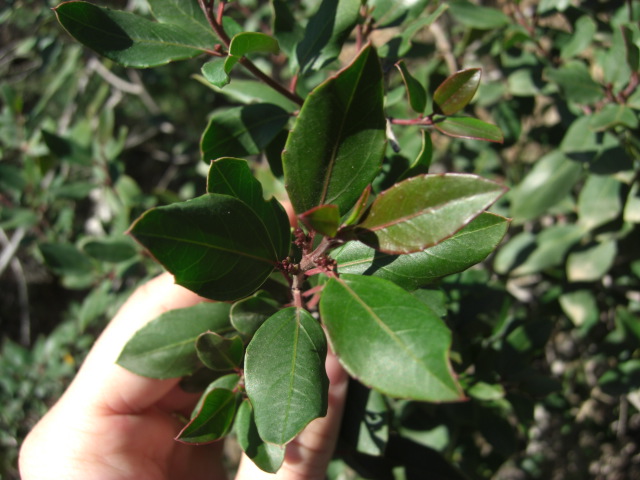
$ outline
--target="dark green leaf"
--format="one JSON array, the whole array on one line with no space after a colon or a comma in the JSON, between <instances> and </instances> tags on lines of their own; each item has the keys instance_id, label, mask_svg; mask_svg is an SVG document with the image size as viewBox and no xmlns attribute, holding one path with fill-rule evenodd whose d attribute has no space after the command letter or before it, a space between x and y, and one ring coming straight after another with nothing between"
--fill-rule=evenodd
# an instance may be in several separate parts
<instances>
[{"instance_id":1,"label":"dark green leaf","mask_svg":"<svg viewBox=\"0 0 640 480\"><path fill-rule=\"evenodd\" d=\"M42 130L42 137L50 152L62 161L84 165L92 165L92 156L90 150L87 148L82 146L73 140L64 138L46 130Z\"/></svg>"},{"instance_id":2,"label":"dark green leaf","mask_svg":"<svg viewBox=\"0 0 640 480\"><path fill-rule=\"evenodd\" d=\"M353 381L349 383L348 394L341 429L341 439L354 447L358 452L374 456L382 456L387 445L389 434L390 413L384 396L378 392L367 388L358 382Z\"/></svg>"},{"instance_id":3,"label":"dark green leaf","mask_svg":"<svg viewBox=\"0 0 640 480\"><path fill-rule=\"evenodd\" d=\"M421 130L422 140L422 147L417 157L405 172L400 176L399 181L415 176L427 174L431 165L433 154L433 146L430 134L425 130Z\"/></svg>"},{"instance_id":4,"label":"dark green leaf","mask_svg":"<svg viewBox=\"0 0 640 480\"><path fill-rule=\"evenodd\" d=\"M433 96L436 112L445 115L453 115L465 107L473 98L478 88L481 78L481 69L477 68L473 68L460 71L450 76L441 84L437 88Z\"/></svg>"},{"instance_id":5,"label":"dark green leaf","mask_svg":"<svg viewBox=\"0 0 640 480\"><path fill-rule=\"evenodd\" d=\"M238 395L230 390L223 388L215 388L205 392L198 412L184 428L180 432L175 439L181 442L189 444L199 445L213 442L221 438L228 433L231 428L237 407L238 401Z\"/></svg>"},{"instance_id":6,"label":"dark green leaf","mask_svg":"<svg viewBox=\"0 0 640 480\"><path fill-rule=\"evenodd\" d=\"M338 206L342 215L351 208L367 185L372 181L381 165L386 143L382 74L378 58L372 46L365 47L351 65L315 89L306 99L287 142L283 156L285 184L296 213L305 212L319 205L334 204Z\"/></svg>"},{"instance_id":7,"label":"dark green leaf","mask_svg":"<svg viewBox=\"0 0 640 480\"><path fill-rule=\"evenodd\" d=\"M45 264L53 271L57 274L64 275L81 275L89 273L94 269L89 258L85 255L73 245L68 243L51 243L47 242L39 245L40 252L44 258Z\"/></svg>"},{"instance_id":8,"label":"dark green leaf","mask_svg":"<svg viewBox=\"0 0 640 480\"><path fill-rule=\"evenodd\" d=\"M153 22L142 17L128 12L116 11L96 6L86 2L64 2L54 9L60 23L77 40L98 53L124 66L144 68L165 64L169 62L193 57L207 51L211 46L210 35L200 35L198 31L186 30L177 25Z\"/></svg>"},{"instance_id":9,"label":"dark green leaf","mask_svg":"<svg viewBox=\"0 0 640 480\"><path fill-rule=\"evenodd\" d=\"M431 3L430 0L418 0L410 2L399 2L396 0L368 0L366 5L372 9L371 15L375 20L376 24L383 28L393 26L397 26L400 22L413 20L423 15L426 7Z\"/></svg>"},{"instance_id":10,"label":"dark green leaf","mask_svg":"<svg viewBox=\"0 0 640 480\"><path fill-rule=\"evenodd\" d=\"M264 442L260 437L256 426L251 403L246 399L239 407L234 425L237 440L240 446L245 453L261 470L271 473L275 473L280 467L284 459L285 447Z\"/></svg>"},{"instance_id":11,"label":"dark green leaf","mask_svg":"<svg viewBox=\"0 0 640 480\"><path fill-rule=\"evenodd\" d=\"M411 108L416 112L422 114L426 107L427 98L425 89L417 79L411 75L406 66L404 60L401 60L395 65L401 73Z\"/></svg>"},{"instance_id":12,"label":"dark green leaf","mask_svg":"<svg viewBox=\"0 0 640 480\"><path fill-rule=\"evenodd\" d=\"M529 252L524 252L526 260L520 265L515 268L512 273L514 275L525 275L542 271L562 264L569 249L579 241L585 235L585 230L580 226L573 224L561 225L554 225L543 230L536 238L536 248ZM526 250L531 250L531 246L527 246Z\"/></svg>"},{"instance_id":13,"label":"dark green leaf","mask_svg":"<svg viewBox=\"0 0 640 480\"><path fill-rule=\"evenodd\" d=\"M231 309L231 323L237 331L246 336L251 337L264 322L270 317L277 312L278 308L277 302L270 297L264 291L259 291L253 296L234 303Z\"/></svg>"},{"instance_id":14,"label":"dark green leaf","mask_svg":"<svg viewBox=\"0 0 640 480\"><path fill-rule=\"evenodd\" d=\"M257 52L277 54L279 51L279 46L277 40L270 36L263 33L255 32L242 32L233 37L229 46L229 54L236 57L242 57L248 54Z\"/></svg>"},{"instance_id":15,"label":"dark green leaf","mask_svg":"<svg viewBox=\"0 0 640 480\"><path fill-rule=\"evenodd\" d=\"M203 332L197 339L195 344L198 357L207 368L217 371L225 371L239 368L243 360L244 350L243 342L238 335L228 338L214 332Z\"/></svg>"},{"instance_id":16,"label":"dark green leaf","mask_svg":"<svg viewBox=\"0 0 640 480\"><path fill-rule=\"evenodd\" d=\"M305 72L319 69L337 58L347 38L359 19L361 4L360 0L325 0L319 3L318 9L311 17L304 31L304 36L296 48L296 57L300 71Z\"/></svg>"},{"instance_id":17,"label":"dark green leaf","mask_svg":"<svg viewBox=\"0 0 640 480\"><path fill-rule=\"evenodd\" d=\"M90 240L84 244L82 248L85 253L94 258L100 261L117 263L126 261L135 256L137 252L135 247L130 240L125 237L124 239L108 238Z\"/></svg>"},{"instance_id":18,"label":"dark green leaf","mask_svg":"<svg viewBox=\"0 0 640 480\"><path fill-rule=\"evenodd\" d=\"M469 117L446 117L444 118L435 118L433 124L434 128L446 135L458 138L464 138L488 141L498 143L502 143L504 139L502 133L498 127L475 118Z\"/></svg>"},{"instance_id":19,"label":"dark green leaf","mask_svg":"<svg viewBox=\"0 0 640 480\"><path fill-rule=\"evenodd\" d=\"M491 181L473 175L463 174L420 175L403 181L380 194L372 204L363 220L356 227L356 234L362 242L380 251L397 254L417 252L434 245L451 236L471 221L497 200L504 193L505 188Z\"/></svg>"},{"instance_id":20,"label":"dark green leaf","mask_svg":"<svg viewBox=\"0 0 640 480\"><path fill-rule=\"evenodd\" d=\"M229 318L230 305L223 303L203 303L190 307L168 311L143 327L127 342L118 359L117 363L127 369L140 375L153 378L171 378L180 377L195 372L200 364L197 354L195 344L196 340L200 334L206 331L212 331L223 333L230 329Z\"/></svg>"},{"instance_id":21,"label":"dark green leaf","mask_svg":"<svg viewBox=\"0 0 640 480\"><path fill-rule=\"evenodd\" d=\"M325 236L332 237L336 235L340 222L340 214L336 205L321 205L299 215L300 221L311 230L319 233Z\"/></svg>"},{"instance_id":22,"label":"dark green leaf","mask_svg":"<svg viewBox=\"0 0 640 480\"><path fill-rule=\"evenodd\" d=\"M169 271L174 274L177 283L207 298L218 300L235 300L248 295L257 290L268 277L280 259L269 234L261 220L245 202L231 196L218 194L207 194L195 199L149 210L132 225L130 232Z\"/></svg>"},{"instance_id":23,"label":"dark green leaf","mask_svg":"<svg viewBox=\"0 0 640 480\"><path fill-rule=\"evenodd\" d=\"M201 150L203 158L206 162L217 158L226 156L241 157L260 153L282 129L288 122L289 114L280 107L270 104L254 104L233 108L214 114L211 118L201 140Z\"/></svg>"},{"instance_id":24,"label":"dark green leaf","mask_svg":"<svg viewBox=\"0 0 640 480\"><path fill-rule=\"evenodd\" d=\"M340 278L330 278L324 288L320 304L321 315L334 350L349 373L363 383L391 396L433 402L461 400L463 396L447 358L451 342L451 333L442 321L425 305L413 296L391 282L380 278L356 275L341 275Z\"/></svg>"},{"instance_id":25,"label":"dark green leaf","mask_svg":"<svg viewBox=\"0 0 640 480\"><path fill-rule=\"evenodd\" d=\"M290 247L290 226L287 214L281 204L274 198L268 201L264 199L262 186L258 180L253 176L247 161L228 157L216 160L211 163L207 180L207 192L232 196L242 200L255 214L258 219L262 222L279 260L286 257Z\"/></svg>"},{"instance_id":26,"label":"dark green leaf","mask_svg":"<svg viewBox=\"0 0 640 480\"><path fill-rule=\"evenodd\" d=\"M276 37L281 47L288 57L295 57L295 48L299 40L303 35L303 28L296 20L290 8L291 3L284 0L272 0L271 4L273 11L272 20L274 36Z\"/></svg>"},{"instance_id":27,"label":"dark green leaf","mask_svg":"<svg viewBox=\"0 0 640 480\"><path fill-rule=\"evenodd\" d=\"M421 286L429 284L442 277L465 270L483 260L494 250L505 235L508 225L507 219L488 213L483 213L456 234L434 246L422 251L406 255L391 255L380 252L359 242L350 242L331 253L338 263L338 272L345 273L372 275L390 280L407 290L413 290Z\"/></svg>"},{"instance_id":28,"label":"dark green leaf","mask_svg":"<svg viewBox=\"0 0 640 480\"><path fill-rule=\"evenodd\" d=\"M368 185L363 191L360 197L357 201L350 214L348 218L345 222L345 225L350 225L355 223L359 221L366 208L368 205L369 198L372 190L371 185Z\"/></svg>"},{"instance_id":29,"label":"dark green leaf","mask_svg":"<svg viewBox=\"0 0 640 480\"><path fill-rule=\"evenodd\" d=\"M617 396L627 394L640 388L640 360L635 358L626 361L617 366L616 368L608 370L598 379L598 383L605 393L612 396Z\"/></svg>"},{"instance_id":30,"label":"dark green leaf","mask_svg":"<svg viewBox=\"0 0 640 480\"><path fill-rule=\"evenodd\" d=\"M325 415L327 406L328 380L324 366L327 349L324 333L318 322L305 310L292 307L280 311L266 321L258 330L247 348L245 363L245 378L246 390L255 412L255 419L260 436L266 442L283 445L289 442L313 419Z\"/></svg>"}]
</instances>

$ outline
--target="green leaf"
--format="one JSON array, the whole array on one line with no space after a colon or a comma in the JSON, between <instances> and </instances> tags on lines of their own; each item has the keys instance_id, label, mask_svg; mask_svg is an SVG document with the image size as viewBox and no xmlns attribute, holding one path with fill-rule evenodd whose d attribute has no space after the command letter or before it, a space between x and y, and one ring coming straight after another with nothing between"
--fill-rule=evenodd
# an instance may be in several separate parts
<instances>
[{"instance_id":1,"label":"green leaf","mask_svg":"<svg viewBox=\"0 0 640 480\"><path fill-rule=\"evenodd\" d=\"M601 280L603 276L607 273L613 264L617 251L616 241L606 241L576 252L571 253L567 260L567 276L570 282L585 282Z\"/></svg>"},{"instance_id":2,"label":"green leaf","mask_svg":"<svg viewBox=\"0 0 640 480\"><path fill-rule=\"evenodd\" d=\"M215 332L203 332L197 339L195 345L198 357L207 368L217 371L225 371L239 368L242 362L244 353L244 346L240 337L236 335L230 338L225 337Z\"/></svg>"},{"instance_id":3,"label":"green leaf","mask_svg":"<svg viewBox=\"0 0 640 480\"><path fill-rule=\"evenodd\" d=\"M61 275L83 275L93 272L93 266L89 258L73 245L68 243L60 243L46 242L39 245L39 249L44 259L46 265L55 273Z\"/></svg>"},{"instance_id":4,"label":"green leaf","mask_svg":"<svg viewBox=\"0 0 640 480\"><path fill-rule=\"evenodd\" d=\"M577 20L574 29L574 31L569 41L561 47L560 57L565 60L569 59L579 54L589 47L597 30L597 26L594 20L588 15L584 15Z\"/></svg>"},{"instance_id":5,"label":"green leaf","mask_svg":"<svg viewBox=\"0 0 640 480\"><path fill-rule=\"evenodd\" d=\"M371 10L371 14L374 19L376 24L381 28L385 28L398 25L399 23L414 20L424 14L425 8L431 3L430 0L419 0L408 2L399 2L396 0L368 0L367 5Z\"/></svg>"},{"instance_id":6,"label":"green leaf","mask_svg":"<svg viewBox=\"0 0 640 480\"><path fill-rule=\"evenodd\" d=\"M141 328L127 343L118 358L117 363L123 367L139 375L160 379L181 377L195 372L200 365L195 345L196 340L201 333L208 331L223 333L230 329L229 318L230 305L223 303L202 303L191 307L168 311Z\"/></svg>"},{"instance_id":7,"label":"green leaf","mask_svg":"<svg viewBox=\"0 0 640 480\"><path fill-rule=\"evenodd\" d=\"M488 213L483 213L454 235L434 246L422 251L406 255L391 255L380 252L359 242L350 242L331 253L338 263L338 272L345 273L371 275L387 279L407 290L413 290L421 286L427 285L445 276L463 271L485 259L497 246L504 236L508 226L508 219Z\"/></svg>"},{"instance_id":8,"label":"green leaf","mask_svg":"<svg viewBox=\"0 0 640 480\"><path fill-rule=\"evenodd\" d=\"M242 157L259 153L266 147L288 122L289 114L280 107L270 104L253 104L240 107L235 107L224 111L218 112L212 116L201 140L201 150L203 158L206 162L223 156Z\"/></svg>"},{"instance_id":9,"label":"green leaf","mask_svg":"<svg viewBox=\"0 0 640 480\"><path fill-rule=\"evenodd\" d=\"M404 83L411 108L418 113L423 113L426 107L427 99L426 91L420 82L416 78L411 75L406 66L406 65L403 59L395 64L401 74Z\"/></svg>"},{"instance_id":10,"label":"green leaf","mask_svg":"<svg viewBox=\"0 0 640 480\"><path fill-rule=\"evenodd\" d=\"M296 20L291 10L290 3L283 0L271 0L272 12L272 30L281 47L288 57L295 58L295 48L298 42L303 37L303 27Z\"/></svg>"},{"instance_id":11,"label":"green leaf","mask_svg":"<svg viewBox=\"0 0 640 480\"><path fill-rule=\"evenodd\" d=\"M420 152L416 158L406 171L402 174L398 180L399 181L415 176L427 174L431 165L433 154L433 145L430 134L425 130L421 130L422 140L422 146Z\"/></svg>"},{"instance_id":12,"label":"green leaf","mask_svg":"<svg viewBox=\"0 0 640 480\"><path fill-rule=\"evenodd\" d=\"M637 182L632 186L627 198L624 209L623 216L624 221L629 222L636 223L640 223L640 184Z\"/></svg>"},{"instance_id":13,"label":"green leaf","mask_svg":"<svg viewBox=\"0 0 640 480\"><path fill-rule=\"evenodd\" d=\"M351 65L318 87L308 95L286 144L283 159L285 184L295 211L300 214L320 205L335 204L343 215L351 208L367 185L372 181L381 165L386 145L385 122L383 107L383 80L379 61L372 46L365 47Z\"/></svg>"},{"instance_id":14,"label":"green leaf","mask_svg":"<svg viewBox=\"0 0 640 480\"><path fill-rule=\"evenodd\" d=\"M357 23L360 16L361 0L324 0L319 3L318 9L310 18L304 30L304 36L297 46L296 51L296 57L300 71L304 73L320 69L330 62L336 59L342 50L342 46Z\"/></svg>"},{"instance_id":15,"label":"green leaf","mask_svg":"<svg viewBox=\"0 0 640 480\"><path fill-rule=\"evenodd\" d=\"M214 59L204 64L201 69L203 75L206 80L216 87L221 88L228 84L230 80L226 66L226 58L214 58Z\"/></svg>"},{"instance_id":16,"label":"green leaf","mask_svg":"<svg viewBox=\"0 0 640 480\"><path fill-rule=\"evenodd\" d=\"M590 175L587 179L580 193L578 200L578 213L579 215L578 224L583 226L589 230L596 228L617 218L622 211L622 206L620 198L620 190L622 185L618 180L611 176L595 175Z\"/></svg>"},{"instance_id":17,"label":"green leaf","mask_svg":"<svg viewBox=\"0 0 640 480\"><path fill-rule=\"evenodd\" d=\"M242 32L233 37L229 46L229 54L236 57L242 57L248 54L257 52L277 54L279 51L279 46L276 39L266 34L257 32Z\"/></svg>"},{"instance_id":18,"label":"green leaf","mask_svg":"<svg viewBox=\"0 0 640 480\"><path fill-rule=\"evenodd\" d=\"M465 107L473 98L478 88L481 78L481 68L472 68L460 71L450 76L443 82L438 87L434 93L433 100L436 108L436 112L445 115L453 115Z\"/></svg>"},{"instance_id":19,"label":"green leaf","mask_svg":"<svg viewBox=\"0 0 640 480\"><path fill-rule=\"evenodd\" d=\"M299 215L300 221L312 231L315 231L325 236L332 237L336 235L340 222L340 214L337 205L321 205Z\"/></svg>"},{"instance_id":20,"label":"green leaf","mask_svg":"<svg viewBox=\"0 0 640 480\"><path fill-rule=\"evenodd\" d=\"M434 119L433 127L440 132L446 135L457 138L463 138L488 141L498 143L502 143L504 140L501 130L496 126L471 117L439 117Z\"/></svg>"},{"instance_id":21,"label":"green leaf","mask_svg":"<svg viewBox=\"0 0 640 480\"><path fill-rule=\"evenodd\" d=\"M356 227L356 234L359 240L377 250L389 253L400 254L416 252L434 245L451 236L471 221L497 200L504 193L505 188L493 182L474 175L462 174L443 174L412 177L397 184L380 194L370 207L364 219Z\"/></svg>"},{"instance_id":22,"label":"green leaf","mask_svg":"<svg viewBox=\"0 0 640 480\"><path fill-rule=\"evenodd\" d=\"M465 0L457 0L449 2L449 10L452 16L466 27L475 28L485 30L497 29L507 25L510 23L509 17L499 10L493 8L480 6Z\"/></svg>"},{"instance_id":23,"label":"green leaf","mask_svg":"<svg viewBox=\"0 0 640 480\"><path fill-rule=\"evenodd\" d=\"M135 256L137 252L135 247L132 243L130 239L103 238L101 239L95 239L87 241L81 248L86 254L95 259L100 261L117 263L126 261Z\"/></svg>"},{"instance_id":24,"label":"green leaf","mask_svg":"<svg viewBox=\"0 0 640 480\"><path fill-rule=\"evenodd\" d=\"M277 302L269 297L266 292L260 291L254 295L235 303L231 308L231 323L237 331L246 336L251 337L266 320L277 312L278 308Z\"/></svg>"},{"instance_id":25,"label":"green leaf","mask_svg":"<svg viewBox=\"0 0 640 480\"><path fill-rule=\"evenodd\" d=\"M274 198L268 201L264 199L262 186L258 180L253 176L247 161L240 159L226 157L215 160L211 164L207 179L207 192L232 196L241 200L249 207L264 226L278 259L284 259L289 252L291 237L289 220L286 212L281 204Z\"/></svg>"},{"instance_id":26,"label":"green leaf","mask_svg":"<svg viewBox=\"0 0 640 480\"><path fill-rule=\"evenodd\" d=\"M50 132L46 130L42 130L42 136L44 141L50 152L62 161L76 164L88 166L92 164L92 155L90 150L71 139L67 139Z\"/></svg>"},{"instance_id":27,"label":"green leaf","mask_svg":"<svg viewBox=\"0 0 640 480\"><path fill-rule=\"evenodd\" d=\"M377 391L366 388L358 382L352 381L349 385L348 393L341 429L340 438L355 448L357 452L375 456L383 456L389 437L389 427L391 414L385 397Z\"/></svg>"},{"instance_id":28,"label":"green leaf","mask_svg":"<svg viewBox=\"0 0 640 480\"><path fill-rule=\"evenodd\" d=\"M595 296L590 290L579 290L572 292L568 292L559 297L559 302L563 310L567 316L573 323L576 327L580 327L584 326L588 328L597 324L600 314Z\"/></svg>"},{"instance_id":29,"label":"green leaf","mask_svg":"<svg viewBox=\"0 0 640 480\"><path fill-rule=\"evenodd\" d=\"M247 347L245 362L245 378L246 390L254 409L256 425L263 441L283 446L292 439L312 420L326 414L327 403L328 381L324 366L327 348L324 332L316 320L305 310L292 307L280 311L270 318L260 327Z\"/></svg>"},{"instance_id":30,"label":"green leaf","mask_svg":"<svg viewBox=\"0 0 640 480\"><path fill-rule=\"evenodd\" d=\"M602 89L592 78L586 65L582 61L575 60L566 63L558 68L548 68L544 70L544 74L548 80L557 84L560 88L567 100L582 104L591 104L596 102L603 98L604 94Z\"/></svg>"},{"instance_id":31,"label":"green leaf","mask_svg":"<svg viewBox=\"0 0 640 480\"><path fill-rule=\"evenodd\" d=\"M211 46L220 41L206 19L205 15L199 5L197 0L147 0L151 9L153 16L160 22L174 25L201 38L203 42Z\"/></svg>"},{"instance_id":32,"label":"green leaf","mask_svg":"<svg viewBox=\"0 0 640 480\"><path fill-rule=\"evenodd\" d=\"M554 225L541 231L536 238L536 248L526 256L526 260L512 271L512 275L526 275L546 270L552 267L558 266L564 263L565 257L570 248L578 242L583 237L585 232L582 227L574 224L566 225ZM531 246L527 246L527 250L531 250Z\"/></svg>"},{"instance_id":33,"label":"green leaf","mask_svg":"<svg viewBox=\"0 0 640 480\"><path fill-rule=\"evenodd\" d=\"M235 300L255 292L269 276L280 259L271 238L262 221L246 203L234 197L218 194L207 194L192 200L155 208L146 212L132 225L130 232L166 269L174 275L177 283L207 298L215 300Z\"/></svg>"},{"instance_id":34,"label":"green leaf","mask_svg":"<svg viewBox=\"0 0 640 480\"><path fill-rule=\"evenodd\" d=\"M514 222L521 223L527 220L535 218L546 212L569 194L573 187L581 177L583 169L580 163L571 160L559 151L553 151L538 160L534 166L521 183L512 190L509 195L511 202L511 214L514 218Z\"/></svg>"},{"instance_id":35,"label":"green leaf","mask_svg":"<svg viewBox=\"0 0 640 480\"><path fill-rule=\"evenodd\" d=\"M224 388L214 388L205 392L198 412L176 437L176 440L186 444L199 445L213 442L221 438L227 434L231 428L237 407L238 403L238 395L232 391Z\"/></svg>"},{"instance_id":36,"label":"green leaf","mask_svg":"<svg viewBox=\"0 0 640 480\"><path fill-rule=\"evenodd\" d=\"M177 25L153 22L135 14L99 7L86 2L73 1L63 3L54 9L60 23L75 39L98 53L124 66L140 68L146 68L165 64L172 61L194 57L208 50L211 46L210 35L200 35L197 31L184 29Z\"/></svg>"},{"instance_id":37,"label":"green leaf","mask_svg":"<svg viewBox=\"0 0 640 480\"><path fill-rule=\"evenodd\" d=\"M299 109L299 105L285 97L281 94L270 87L260 82L253 80L234 79L234 81L223 87L212 87L216 92L221 94L236 102L243 104L252 104L256 103L273 104L280 107L288 112L292 112ZM208 83L205 85L209 86L212 84ZM225 59L220 59L223 63ZM194 77L199 80L198 76Z\"/></svg>"},{"instance_id":38,"label":"green leaf","mask_svg":"<svg viewBox=\"0 0 640 480\"><path fill-rule=\"evenodd\" d=\"M247 456L262 470L266 472L273 473L278 471L284 459L285 447L264 442L260 437L256 426L251 403L246 399L239 407L234 425L237 440L240 446Z\"/></svg>"},{"instance_id":39,"label":"green leaf","mask_svg":"<svg viewBox=\"0 0 640 480\"><path fill-rule=\"evenodd\" d=\"M447 357L451 342L451 333L442 321L427 306L399 287L384 279L357 275L341 275L340 278L330 278L324 288L320 303L320 310L332 347L347 371L361 382L391 396L423 401L438 402L462 400L463 395L455 378Z\"/></svg>"},{"instance_id":40,"label":"green leaf","mask_svg":"<svg viewBox=\"0 0 640 480\"><path fill-rule=\"evenodd\" d=\"M595 131L600 132L620 126L632 129L636 129L639 123L637 115L635 114L633 110L623 105L615 104L607 104L602 109L602 110L592 115L589 121L589 127Z\"/></svg>"}]
</instances>

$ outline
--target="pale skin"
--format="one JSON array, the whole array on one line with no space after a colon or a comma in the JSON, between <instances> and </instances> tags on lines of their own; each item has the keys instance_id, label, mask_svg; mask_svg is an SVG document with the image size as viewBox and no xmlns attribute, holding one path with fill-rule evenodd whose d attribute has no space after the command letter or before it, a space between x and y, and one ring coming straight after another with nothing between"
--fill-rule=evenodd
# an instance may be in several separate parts
<instances>
[{"instance_id":1,"label":"pale skin","mask_svg":"<svg viewBox=\"0 0 640 480\"><path fill-rule=\"evenodd\" d=\"M87 480L158 480L162 479L227 480L222 463L222 442L199 446L185 445L173 439L184 425L176 413L188 416L199 396L183 392L178 385L179 379L157 380L138 376L117 365L115 361L127 340L142 326L165 311L194 305L203 300L193 293L173 283L173 278L166 273L138 288L110 323L93 347L72 383L60 399L27 436L20 451L20 471L23 480ZM334 355L330 353L325 364L330 381L328 416L313 421L287 447L284 464L276 475L263 473L246 457L242 458L235 480L307 480L324 479L327 466L335 448L347 387L347 376Z\"/></svg>"}]
</instances>

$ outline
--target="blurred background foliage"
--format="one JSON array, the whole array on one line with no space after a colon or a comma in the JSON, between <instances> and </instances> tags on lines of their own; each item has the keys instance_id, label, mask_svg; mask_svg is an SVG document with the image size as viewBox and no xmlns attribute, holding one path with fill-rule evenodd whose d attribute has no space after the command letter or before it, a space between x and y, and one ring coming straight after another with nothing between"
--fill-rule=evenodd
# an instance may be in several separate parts
<instances>
[{"instance_id":1,"label":"blurred background foliage","mask_svg":"<svg viewBox=\"0 0 640 480\"><path fill-rule=\"evenodd\" d=\"M431 171L473 172L504 183L512 189L494 210L513 219L507 238L496 255L478 267L446 279L419 294L440 302L442 314L454 332L453 360L470 400L459 405L437 405L384 400L353 385L350 403L367 402L368 421L346 419L338 459L331 465L330 478L419 479L427 472L435 478L568 479L640 479L640 186L639 82L640 3L631 0L449 1L398 2L374 0L372 39L379 49L387 75L387 113L399 118L408 116L404 85L392 65L401 57L430 92L448 75L462 68L482 67L484 79L472 105L474 116L499 124L506 137L503 145L433 136L434 160ZM201 58L149 70L125 69L98 57L69 38L55 21L52 1L7 0L0 9L0 329L0 478L17 478L16 461L21 439L65 388L99 331L135 285L160 271L123 232L144 209L192 197L205 191L198 141L210 114L233 103L248 103L264 94L237 76L223 91L215 91L193 75L200 70ZM270 2L245 0L230 3L231 16L247 30L269 31ZM390 154L381 179L419 153L421 142L418 127L394 128L402 152ZM99 2L104 5L145 14L149 8L144 0ZM290 73L277 60L263 67L285 83ZM448 9L426 28L428 14L439 11L440 3ZM311 89L321 78L309 74L300 88ZM377 436L388 441L384 458L379 456ZM300 7L313 12L320 0L306 0ZM276 180L266 189L278 192ZM349 42L342 57L349 59Z\"/></svg>"}]
</instances>

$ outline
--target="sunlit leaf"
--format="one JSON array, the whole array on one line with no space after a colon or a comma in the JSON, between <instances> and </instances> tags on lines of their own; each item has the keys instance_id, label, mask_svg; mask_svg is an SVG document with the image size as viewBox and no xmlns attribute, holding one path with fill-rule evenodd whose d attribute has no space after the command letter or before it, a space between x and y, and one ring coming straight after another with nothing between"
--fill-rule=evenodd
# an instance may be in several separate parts
<instances>
[{"instance_id":1,"label":"sunlit leaf","mask_svg":"<svg viewBox=\"0 0 640 480\"><path fill-rule=\"evenodd\" d=\"M239 407L234 425L237 440L240 446L245 453L261 470L271 473L275 473L280 467L284 459L285 447L264 442L260 437L256 426L251 403L246 399Z\"/></svg>"},{"instance_id":2,"label":"sunlit leaf","mask_svg":"<svg viewBox=\"0 0 640 480\"><path fill-rule=\"evenodd\" d=\"M446 135L458 138L463 138L488 141L498 143L502 143L504 139L501 130L496 126L471 117L443 117L445 118L435 117L433 127L440 132Z\"/></svg>"},{"instance_id":3,"label":"sunlit leaf","mask_svg":"<svg viewBox=\"0 0 640 480\"><path fill-rule=\"evenodd\" d=\"M433 99L436 112L446 115L453 115L465 107L473 98L479 86L481 77L481 69L476 68L459 71L447 78L443 83L439 85L433 95Z\"/></svg>"},{"instance_id":4,"label":"sunlit leaf","mask_svg":"<svg viewBox=\"0 0 640 480\"><path fill-rule=\"evenodd\" d=\"M425 89L422 85L416 78L412 76L403 60L401 60L395 65L401 73L405 86L410 105L413 110L418 113L423 113L426 107L427 98Z\"/></svg>"}]
</instances>

